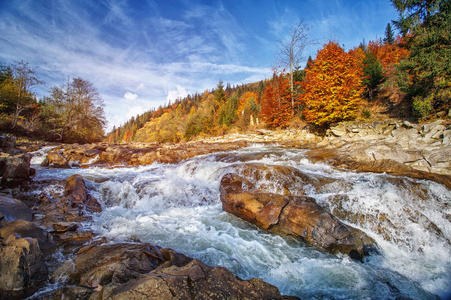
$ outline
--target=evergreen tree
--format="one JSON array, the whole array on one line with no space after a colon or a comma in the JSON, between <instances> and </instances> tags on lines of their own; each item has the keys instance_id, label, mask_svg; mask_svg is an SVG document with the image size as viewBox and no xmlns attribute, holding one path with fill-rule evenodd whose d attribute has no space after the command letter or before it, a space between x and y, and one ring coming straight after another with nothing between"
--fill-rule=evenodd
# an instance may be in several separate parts
<instances>
[{"instance_id":1,"label":"evergreen tree","mask_svg":"<svg viewBox=\"0 0 451 300\"><path fill-rule=\"evenodd\" d=\"M411 78L410 94L412 99L415 99L413 105L419 107L424 104L431 103L435 111L451 109L450 97L451 89L451 1L447 0L392 0L392 2L399 13L399 19L395 23L404 34L410 49L410 57L400 64L400 68L408 72Z\"/></svg>"},{"instance_id":2,"label":"evergreen tree","mask_svg":"<svg viewBox=\"0 0 451 300\"><path fill-rule=\"evenodd\" d=\"M224 88L223 81L220 79L217 86L216 90L214 92L215 100L219 102L220 103L225 102L226 96L225 98L225 93Z\"/></svg>"},{"instance_id":3,"label":"evergreen tree","mask_svg":"<svg viewBox=\"0 0 451 300\"><path fill-rule=\"evenodd\" d=\"M368 95L369 100L373 100L375 92L378 86L384 79L384 72L383 67L379 59L370 51L366 51L365 56L363 60L363 73L364 77L363 78L362 83L366 88Z\"/></svg>"},{"instance_id":4,"label":"evergreen tree","mask_svg":"<svg viewBox=\"0 0 451 300\"><path fill-rule=\"evenodd\" d=\"M309 56L307 63L305 68L308 69L306 68L311 68L309 67L313 64L313 60L311 56Z\"/></svg>"},{"instance_id":5,"label":"evergreen tree","mask_svg":"<svg viewBox=\"0 0 451 300\"><path fill-rule=\"evenodd\" d=\"M385 30L385 36L383 40L386 43L390 45L394 45L393 44L395 40L394 35L394 33L391 27L390 23L388 23Z\"/></svg>"}]
</instances>

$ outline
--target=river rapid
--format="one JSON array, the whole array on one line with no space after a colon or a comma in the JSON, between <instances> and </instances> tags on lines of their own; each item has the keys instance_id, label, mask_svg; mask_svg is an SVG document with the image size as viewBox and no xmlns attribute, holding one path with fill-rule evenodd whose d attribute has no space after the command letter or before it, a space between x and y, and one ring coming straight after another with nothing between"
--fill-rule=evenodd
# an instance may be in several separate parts
<instances>
[{"instance_id":1,"label":"river rapid","mask_svg":"<svg viewBox=\"0 0 451 300\"><path fill-rule=\"evenodd\" d=\"M360 173L338 170L324 163L311 163L302 150L257 144L240 150L199 156L173 165L154 163L146 167L49 169L38 167L44 156L34 155L31 166L38 169L34 181L64 180L75 173L83 176L91 193L102 203L103 212L93 215L93 222L84 225L91 228L95 233L117 241L140 241L171 248L213 266L222 266L244 279L258 277L278 287L282 294L299 296L303 299L395 299L401 297L417 299L447 299L451 297L451 192L444 186L431 181L371 173ZM347 224L361 229L376 241L379 247L379 254L373 254L360 263L342 255L335 256L308 246L299 241L270 234L222 210L220 198L219 185L223 175L237 170L236 165L244 163L258 163L291 166L311 176L329 180L320 187L295 185L290 192L295 195L300 189ZM281 193L277 179L258 183L270 192ZM43 192L61 192L62 185L43 186Z\"/></svg>"}]
</instances>

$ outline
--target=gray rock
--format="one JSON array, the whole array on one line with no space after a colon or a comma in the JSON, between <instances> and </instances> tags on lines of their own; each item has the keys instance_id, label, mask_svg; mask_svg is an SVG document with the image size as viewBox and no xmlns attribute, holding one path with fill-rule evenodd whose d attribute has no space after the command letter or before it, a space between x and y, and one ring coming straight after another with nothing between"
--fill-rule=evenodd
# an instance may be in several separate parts
<instances>
[{"instance_id":1,"label":"gray rock","mask_svg":"<svg viewBox=\"0 0 451 300\"><path fill-rule=\"evenodd\" d=\"M428 134L433 128L440 125L444 125L445 123L445 121L443 120L438 120L431 123L425 124L423 126L423 130L424 134Z\"/></svg>"},{"instance_id":2,"label":"gray rock","mask_svg":"<svg viewBox=\"0 0 451 300\"><path fill-rule=\"evenodd\" d=\"M33 214L33 210L29 208L22 202L16 199L14 199L0 193L0 213L2 213L6 221L11 222L11 221L20 220L31 221Z\"/></svg>"},{"instance_id":3,"label":"gray rock","mask_svg":"<svg viewBox=\"0 0 451 300\"><path fill-rule=\"evenodd\" d=\"M22 150L16 149L17 151L11 150L11 153L0 152L0 176L1 186L7 187L17 185L28 179L32 173L30 166L31 155Z\"/></svg>"},{"instance_id":4,"label":"gray rock","mask_svg":"<svg viewBox=\"0 0 451 300\"><path fill-rule=\"evenodd\" d=\"M408 129L417 129L418 131L419 127L419 126L415 124L413 124L410 122L406 120L404 121L403 122L403 126Z\"/></svg>"},{"instance_id":5,"label":"gray rock","mask_svg":"<svg viewBox=\"0 0 451 300\"><path fill-rule=\"evenodd\" d=\"M447 145L451 145L451 131L450 129L443 131L443 138L442 143Z\"/></svg>"}]
</instances>

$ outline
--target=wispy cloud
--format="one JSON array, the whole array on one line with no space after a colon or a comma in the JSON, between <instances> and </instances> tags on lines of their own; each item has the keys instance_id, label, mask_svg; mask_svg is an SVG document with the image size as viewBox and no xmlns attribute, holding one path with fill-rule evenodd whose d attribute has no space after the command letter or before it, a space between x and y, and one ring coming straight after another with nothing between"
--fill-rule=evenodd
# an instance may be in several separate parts
<instances>
[{"instance_id":1,"label":"wispy cloud","mask_svg":"<svg viewBox=\"0 0 451 300\"><path fill-rule=\"evenodd\" d=\"M109 128L125 122L130 116L163 104L171 97L213 88L221 77L222 81L238 84L260 80L271 76L277 39L283 38L300 17L311 25L313 37L338 37L342 43L360 41L366 32L376 32L377 28L371 24L356 26L356 22L368 24L382 8L386 0L364 3L375 11L363 10L363 5L353 4L343 1L322 1L276 2L272 0L234 2L224 1L203 2L198 0L158 1L81 0L75 1L55 0L51 1L0 1L0 61L8 63L18 60L25 60L38 67L37 71L47 85L38 90L39 96L43 96L51 85L59 85L67 80L67 76L84 78L93 82L105 100L107 117L110 121ZM249 8L260 13L251 15ZM126 92L129 100L137 95L131 102L125 99Z\"/></svg>"},{"instance_id":2,"label":"wispy cloud","mask_svg":"<svg viewBox=\"0 0 451 300\"><path fill-rule=\"evenodd\" d=\"M210 88L222 77L227 76L229 81L240 83L253 76L263 78L270 72L263 68L253 68L241 63L239 54L243 47L235 36L240 31L233 23L233 17L224 10L218 11L213 7L191 5L182 18L174 19L163 17L156 11L145 18L131 17L136 14L127 2L105 1L94 4L90 1L74 2L59 0L40 5L32 2L25 2L16 6L12 4L0 14L0 55L7 63L20 58L38 66L48 85L58 85L65 81L67 75L91 80L103 96L106 105L105 109L110 121L110 129L117 122L122 123L126 121L123 113L116 115L116 110L125 111L130 103L123 98L131 100L139 88L139 104L132 109L134 115L139 109L146 110L164 103L176 90L179 95L201 91ZM46 93L46 88L41 88L41 96Z\"/></svg>"}]
</instances>

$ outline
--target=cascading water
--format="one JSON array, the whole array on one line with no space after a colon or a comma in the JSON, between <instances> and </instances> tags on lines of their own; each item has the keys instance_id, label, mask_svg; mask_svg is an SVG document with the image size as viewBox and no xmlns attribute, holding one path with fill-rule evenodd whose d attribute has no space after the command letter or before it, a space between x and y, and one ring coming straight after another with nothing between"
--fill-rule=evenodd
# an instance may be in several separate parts
<instances>
[{"instance_id":1,"label":"cascading water","mask_svg":"<svg viewBox=\"0 0 451 300\"><path fill-rule=\"evenodd\" d=\"M394 299L402 296L417 299L445 299L451 295L451 192L445 187L434 182L391 176L383 174L346 172L336 170L326 164L310 162L301 151L256 145L248 148L231 152L201 156L173 165L155 163L147 167L109 169L101 168L50 170L39 168L35 180L54 179L65 179L75 173L82 175L97 198L101 200L104 206L103 212L94 216L92 227L97 233L118 241L140 240L164 247L169 247L211 265L225 267L243 279L258 277L278 287L283 294L296 295L304 299ZM306 185L302 181L290 187L292 195L302 189L311 197L346 223L359 228L375 239L380 249L380 253L369 257L362 263L354 261L345 256L335 256L307 246L300 241L269 234L221 210L219 183L224 174L237 171L237 166L246 162L295 167L313 178L326 178L322 186ZM259 185L273 192L281 192L276 179L272 178L267 182L259 181Z\"/></svg>"}]
</instances>

